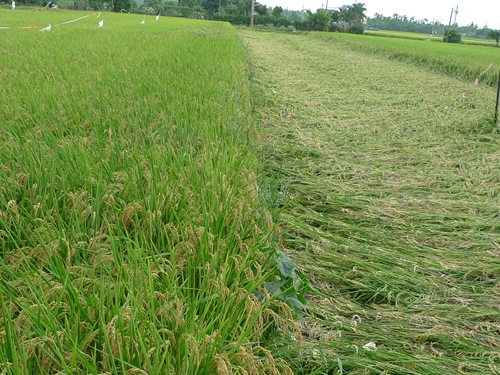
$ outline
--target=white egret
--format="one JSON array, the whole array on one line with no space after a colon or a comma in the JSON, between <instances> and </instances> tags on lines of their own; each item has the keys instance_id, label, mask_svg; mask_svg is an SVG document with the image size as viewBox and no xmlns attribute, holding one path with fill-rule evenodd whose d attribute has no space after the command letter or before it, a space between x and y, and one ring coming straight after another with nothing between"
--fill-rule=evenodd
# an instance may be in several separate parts
<instances>
[{"instance_id":1,"label":"white egret","mask_svg":"<svg viewBox=\"0 0 500 375\"><path fill-rule=\"evenodd\" d=\"M102 28L104 25L104 20L103 20L99 21L98 25L99 23L99 28Z\"/></svg>"}]
</instances>

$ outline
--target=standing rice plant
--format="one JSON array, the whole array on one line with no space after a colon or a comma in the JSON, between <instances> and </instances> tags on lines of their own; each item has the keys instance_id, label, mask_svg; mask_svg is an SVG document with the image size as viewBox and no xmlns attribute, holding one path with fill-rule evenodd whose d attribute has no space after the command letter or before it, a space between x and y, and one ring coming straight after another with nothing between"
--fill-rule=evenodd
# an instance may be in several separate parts
<instances>
[{"instance_id":1,"label":"standing rice plant","mask_svg":"<svg viewBox=\"0 0 500 375\"><path fill-rule=\"evenodd\" d=\"M141 24L142 16L106 14L104 27L98 28L96 13L74 23L56 26L58 21L80 18L79 12L25 12L11 24L0 44L0 59L2 82L0 120L0 373L57 373L184 374L239 373L288 371L286 364L275 361L262 345L265 332L285 324L277 312L283 311L262 286L276 274L273 226L263 198L257 189L255 152L251 147L251 119L245 55L233 29L227 24L152 17ZM54 24L52 31L43 33L17 26Z\"/></svg>"}]
</instances>

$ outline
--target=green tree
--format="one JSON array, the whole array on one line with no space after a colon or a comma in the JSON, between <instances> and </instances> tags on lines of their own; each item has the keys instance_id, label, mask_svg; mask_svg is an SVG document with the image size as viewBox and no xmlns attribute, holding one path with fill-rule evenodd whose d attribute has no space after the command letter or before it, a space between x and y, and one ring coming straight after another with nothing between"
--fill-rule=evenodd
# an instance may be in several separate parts
<instances>
[{"instance_id":1,"label":"green tree","mask_svg":"<svg viewBox=\"0 0 500 375\"><path fill-rule=\"evenodd\" d=\"M459 31L455 29L451 29L451 30L446 31L444 37L444 41L450 43L461 43L462 41L462 37Z\"/></svg>"},{"instance_id":2,"label":"green tree","mask_svg":"<svg viewBox=\"0 0 500 375\"><path fill-rule=\"evenodd\" d=\"M101 0L88 0L88 6L92 8L94 10L100 10L104 9L103 2L105 1ZM75 6L75 9L81 9L81 5L83 5L81 1L75 1L74 3L79 5Z\"/></svg>"},{"instance_id":3,"label":"green tree","mask_svg":"<svg viewBox=\"0 0 500 375\"><path fill-rule=\"evenodd\" d=\"M272 11L272 16L277 19L281 18L282 15L284 10L283 9L282 7L278 6L276 7L274 7Z\"/></svg>"},{"instance_id":4,"label":"green tree","mask_svg":"<svg viewBox=\"0 0 500 375\"><path fill-rule=\"evenodd\" d=\"M350 6L350 8L351 22L356 23L360 23L362 24L366 18L367 18L365 13L367 9L366 8L364 3L355 3Z\"/></svg>"},{"instance_id":5,"label":"green tree","mask_svg":"<svg viewBox=\"0 0 500 375\"><path fill-rule=\"evenodd\" d=\"M201 6L203 2L202 0L182 0L182 5L185 6L192 7Z\"/></svg>"},{"instance_id":6,"label":"green tree","mask_svg":"<svg viewBox=\"0 0 500 375\"><path fill-rule=\"evenodd\" d=\"M238 12L240 14L242 14L246 16L250 16L251 2L253 1L249 0L233 0L234 3L236 3Z\"/></svg>"},{"instance_id":7,"label":"green tree","mask_svg":"<svg viewBox=\"0 0 500 375\"><path fill-rule=\"evenodd\" d=\"M487 32L487 36L490 38L495 40L496 42L496 46L499 47L500 39L500 30L490 30Z\"/></svg>"},{"instance_id":8,"label":"green tree","mask_svg":"<svg viewBox=\"0 0 500 375\"><path fill-rule=\"evenodd\" d=\"M309 10L307 14L306 22L308 30L323 31L328 31L330 27L332 19L332 15L331 12L323 9L318 9L315 14L310 11Z\"/></svg>"},{"instance_id":9,"label":"green tree","mask_svg":"<svg viewBox=\"0 0 500 375\"><path fill-rule=\"evenodd\" d=\"M215 13L219 12L222 8L224 6L227 4L227 0L204 0L202 6L206 9L208 14L211 16Z\"/></svg>"},{"instance_id":10,"label":"green tree","mask_svg":"<svg viewBox=\"0 0 500 375\"><path fill-rule=\"evenodd\" d=\"M125 11L131 10L134 4L133 0L114 0L112 1L113 7L113 11L116 12L120 12L123 10L127 10Z\"/></svg>"},{"instance_id":11,"label":"green tree","mask_svg":"<svg viewBox=\"0 0 500 375\"><path fill-rule=\"evenodd\" d=\"M333 12L332 16L335 27L338 31L345 32L360 34L364 33L364 22L366 18L366 11L365 4L361 3L355 3L351 5L345 5L339 8L339 10Z\"/></svg>"},{"instance_id":12,"label":"green tree","mask_svg":"<svg viewBox=\"0 0 500 375\"><path fill-rule=\"evenodd\" d=\"M254 8L256 13L261 16L264 16L268 15L268 9L266 5L262 5L262 4L256 2Z\"/></svg>"}]
</instances>

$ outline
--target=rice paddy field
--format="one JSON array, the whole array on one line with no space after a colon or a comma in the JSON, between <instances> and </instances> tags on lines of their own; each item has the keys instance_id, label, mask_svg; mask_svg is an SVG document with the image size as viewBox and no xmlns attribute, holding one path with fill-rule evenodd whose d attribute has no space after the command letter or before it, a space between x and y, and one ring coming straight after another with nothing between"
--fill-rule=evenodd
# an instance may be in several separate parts
<instances>
[{"instance_id":1,"label":"rice paddy field","mask_svg":"<svg viewBox=\"0 0 500 375\"><path fill-rule=\"evenodd\" d=\"M500 151L498 126L491 122L496 91L489 78L476 85L457 68L442 72L431 67L444 53L454 67L469 67L474 75L491 56L484 57L481 49L421 51L426 58L393 59L385 46L377 46L370 37L349 40L340 34L288 34L236 29L224 23L128 14L21 9L0 12L0 374L500 374Z\"/></svg>"},{"instance_id":2,"label":"rice paddy field","mask_svg":"<svg viewBox=\"0 0 500 375\"><path fill-rule=\"evenodd\" d=\"M492 64L496 67L487 71L481 78L481 82L493 86L498 82L498 71L500 67L500 49L489 46L466 44L443 43L429 38L417 39L410 39L398 33L391 34L393 37L380 37L380 34L369 33L363 36L344 33L321 33L314 36L318 38L347 43L353 48L357 48L361 50L378 54L383 54L388 58L414 64L418 67L425 67L451 76L473 81L477 78ZM387 36L390 32L384 32Z\"/></svg>"},{"instance_id":3,"label":"rice paddy field","mask_svg":"<svg viewBox=\"0 0 500 375\"><path fill-rule=\"evenodd\" d=\"M408 39L420 40L442 42L444 35L432 35L420 33L408 32L403 32L387 30L365 30L365 35L377 36L393 38ZM467 44L479 45L492 47L496 47L496 42L492 39L465 38L462 38L462 43Z\"/></svg>"},{"instance_id":4,"label":"rice paddy field","mask_svg":"<svg viewBox=\"0 0 500 375\"><path fill-rule=\"evenodd\" d=\"M276 342L276 347L299 374L500 374L500 198L500 151L498 126L492 124L496 90L484 84L476 85L465 79L431 70L426 64L389 59L384 51L377 53L377 39L360 36L355 41L367 49L346 42L347 35L315 34L300 35L261 33L241 30L243 37L250 49L254 71L254 109L262 140L260 149L268 174L276 179L276 193L283 209L277 221L281 227L283 244L295 263L308 277L316 291L309 295L308 316L300 322L304 339L298 356L295 347Z\"/></svg>"},{"instance_id":5,"label":"rice paddy field","mask_svg":"<svg viewBox=\"0 0 500 375\"><path fill-rule=\"evenodd\" d=\"M377 36L393 38L408 39L424 40L431 41L443 41L443 36L438 34L438 36L420 33L408 32L404 32L388 30L365 30L364 35Z\"/></svg>"},{"instance_id":6,"label":"rice paddy field","mask_svg":"<svg viewBox=\"0 0 500 375\"><path fill-rule=\"evenodd\" d=\"M263 283L273 280L277 270L274 230L264 193L258 193L256 171L258 162L254 148L246 55L234 29L227 24L123 14L18 10L1 12L0 65L0 277L0 374L166 374L287 373L290 368L262 346L266 336L293 327L289 307L270 297ZM51 32L40 32L50 24Z\"/></svg>"}]
</instances>

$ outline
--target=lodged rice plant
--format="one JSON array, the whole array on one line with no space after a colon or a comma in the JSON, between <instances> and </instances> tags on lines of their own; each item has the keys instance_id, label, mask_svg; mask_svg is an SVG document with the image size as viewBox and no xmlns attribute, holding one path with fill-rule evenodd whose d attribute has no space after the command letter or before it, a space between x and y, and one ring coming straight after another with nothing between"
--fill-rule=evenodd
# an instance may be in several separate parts
<instances>
[{"instance_id":1,"label":"lodged rice plant","mask_svg":"<svg viewBox=\"0 0 500 375\"><path fill-rule=\"evenodd\" d=\"M317 33L313 36L320 39L326 39L335 42L345 43L358 49L384 55L395 60L407 62L439 72L470 81L474 81L480 76L480 82L492 86L496 86L498 81L498 70L500 66L500 59L497 49L490 46L471 44L452 44L439 42L434 39L411 39L395 35L389 38L371 35L359 35L340 33ZM488 69L491 63L494 69Z\"/></svg>"},{"instance_id":2,"label":"lodged rice plant","mask_svg":"<svg viewBox=\"0 0 500 375\"><path fill-rule=\"evenodd\" d=\"M0 45L1 81L0 138L0 373L61 374L115 373L126 374L288 373L288 366L274 359L264 344L265 334L271 330L289 334L295 330L289 308L271 297L263 284L276 277L273 223L255 175L257 161L253 150L247 68L241 44L229 24L131 15L41 11L23 10L9 13L3 12ZM51 23L51 32L38 32Z\"/></svg>"},{"instance_id":3,"label":"lodged rice plant","mask_svg":"<svg viewBox=\"0 0 500 375\"><path fill-rule=\"evenodd\" d=\"M278 194L285 208L275 221L282 226L284 245L317 290L309 296L308 314L300 323L304 338L300 352L278 342L275 357L280 353L297 374L406 374L411 375L458 374L500 374L500 323L498 311L500 304L500 210L500 152L498 132L485 119L496 96L496 89L485 85L477 85L440 73L356 48L349 44L333 43L326 34L288 34L242 29L240 33L252 51L254 92L257 107L256 120L263 140L260 149L267 173L276 178Z\"/></svg>"}]
</instances>

